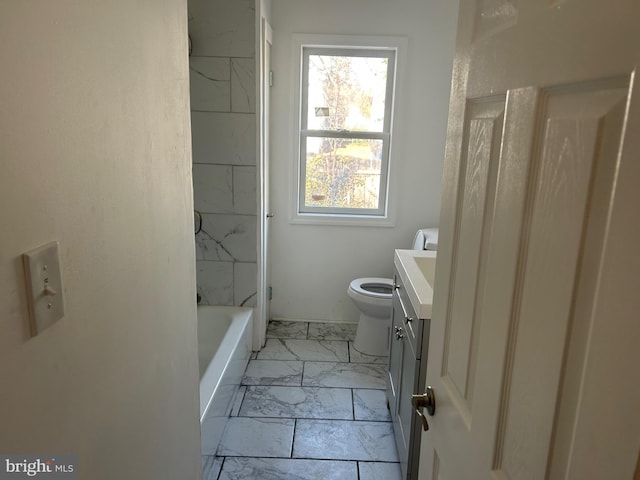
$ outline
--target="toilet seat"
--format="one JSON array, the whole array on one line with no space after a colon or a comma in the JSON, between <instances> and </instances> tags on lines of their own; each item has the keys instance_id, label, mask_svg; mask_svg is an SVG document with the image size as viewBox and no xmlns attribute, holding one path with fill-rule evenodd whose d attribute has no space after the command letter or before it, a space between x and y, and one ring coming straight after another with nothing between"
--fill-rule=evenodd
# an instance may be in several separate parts
<instances>
[{"instance_id":1,"label":"toilet seat","mask_svg":"<svg viewBox=\"0 0 640 480\"><path fill-rule=\"evenodd\" d=\"M393 280L389 278L373 277L354 279L350 284L350 289L358 294L373 298L384 299L392 299L393 284ZM383 289L388 290L388 293L377 291L379 289Z\"/></svg>"}]
</instances>

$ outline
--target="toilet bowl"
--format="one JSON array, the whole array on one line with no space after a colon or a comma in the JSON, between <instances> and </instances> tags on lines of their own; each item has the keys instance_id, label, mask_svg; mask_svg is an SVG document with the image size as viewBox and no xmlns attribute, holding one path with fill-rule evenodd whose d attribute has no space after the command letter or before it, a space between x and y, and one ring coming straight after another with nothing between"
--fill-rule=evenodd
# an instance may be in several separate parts
<instances>
[{"instance_id":1,"label":"toilet bowl","mask_svg":"<svg viewBox=\"0 0 640 480\"><path fill-rule=\"evenodd\" d=\"M361 353L378 356L384 356L388 354L388 347L390 335L392 306L393 278L367 277L353 280L350 284L347 291L348 295L353 301L360 312L360 317L354 342L354 348ZM438 228L418 229L411 247L416 250L437 250Z\"/></svg>"},{"instance_id":2,"label":"toilet bowl","mask_svg":"<svg viewBox=\"0 0 640 480\"><path fill-rule=\"evenodd\" d=\"M383 356L387 354L388 346L389 332L391 325L389 320L391 315L392 302L393 280L388 278L370 277L356 279L351 282L347 291L348 295L354 302L360 311L360 318L353 347L360 352L370 355Z\"/></svg>"}]
</instances>

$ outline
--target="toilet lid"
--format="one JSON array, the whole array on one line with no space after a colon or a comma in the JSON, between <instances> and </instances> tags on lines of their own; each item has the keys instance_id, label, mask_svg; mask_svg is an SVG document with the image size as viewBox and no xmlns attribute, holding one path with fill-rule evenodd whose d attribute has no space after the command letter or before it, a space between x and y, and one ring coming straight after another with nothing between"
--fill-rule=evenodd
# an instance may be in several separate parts
<instances>
[{"instance_id":1,"label":"toilet lid","mask_svg":"<svg viewBox=\"0 0 640 480\"><path fill-rule=\"evenodd\" d=\"M372 277L362 278L351 281L350 288L360 294L376 298L389 299L392 297L393 287L393 280L388 278Z\"/></svg>"}]
</instances>

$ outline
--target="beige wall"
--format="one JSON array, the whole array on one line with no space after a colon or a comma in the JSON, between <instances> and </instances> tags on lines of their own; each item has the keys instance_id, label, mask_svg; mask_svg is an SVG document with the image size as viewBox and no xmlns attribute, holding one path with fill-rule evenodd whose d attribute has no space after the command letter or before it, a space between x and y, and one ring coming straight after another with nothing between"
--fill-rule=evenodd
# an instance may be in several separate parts
<instances>
[{"instance_id":1,"label":"beige wall","mask_svg":"<svg viewBox=\"0 0 640 480\"><path fill-rule=\"evenodd\" d=\"M358 321L358 312L346 292L350 281L358 277L377 276L391 277L393 272L393 249L410 247L416 230L421 227L437 226L440 207L441 182L458 3L454 0L322 0L272 0L272 8L274 85L272 89L271 119L272 137L271 206L275 216L271 224L271 276L273 288L272 314L273 318L344 321ZM394 228L374 227L296 225L288 222L291 205L295 151L291 146L294 133L293 108L292 33L379 35L406 36L408 43L403 85L398 85L401 95L398 104L398 131L393 140L391 208L396 211Z\"/></svg>"},{"instance_id":2,"label":"beige wall","mask_svg":"<svg viewBox=\"0 0 640 480\"><path fill-rule=\"evenodd\" d=\"M186 0L85 0L23 0L0 2L0 269L0 453L78 454L80 478L197 479L200 470L195 309L195 281L188 81ZM64 318L35 338L29 338L24 281L19 257L23 252L55 239L59 242L66 309Z\"/></svg>"}]
</instances>

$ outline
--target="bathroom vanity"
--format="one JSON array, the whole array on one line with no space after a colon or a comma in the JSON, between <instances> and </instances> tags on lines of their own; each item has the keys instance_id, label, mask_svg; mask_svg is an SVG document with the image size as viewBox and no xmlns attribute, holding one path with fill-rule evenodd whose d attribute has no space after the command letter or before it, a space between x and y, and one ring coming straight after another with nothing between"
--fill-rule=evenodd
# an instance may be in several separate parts
<instances>
[{"instance_id":1,"label":"bathroom vanity","mask_svg":"<svg viewBox=\"0 0 640 480\"><path fill-rule=\"evenodd\" d=\"M394 282L387 387L387 396L402 473L402 479L417 479L421 437L423 426L428 425L426 409L421 413L417 411L412 402L412 395L421 395L426 391L425 381L433 292L432 288L435 271L436 251L396 250L394 257Z\"/></svg>"}]
</instances>

